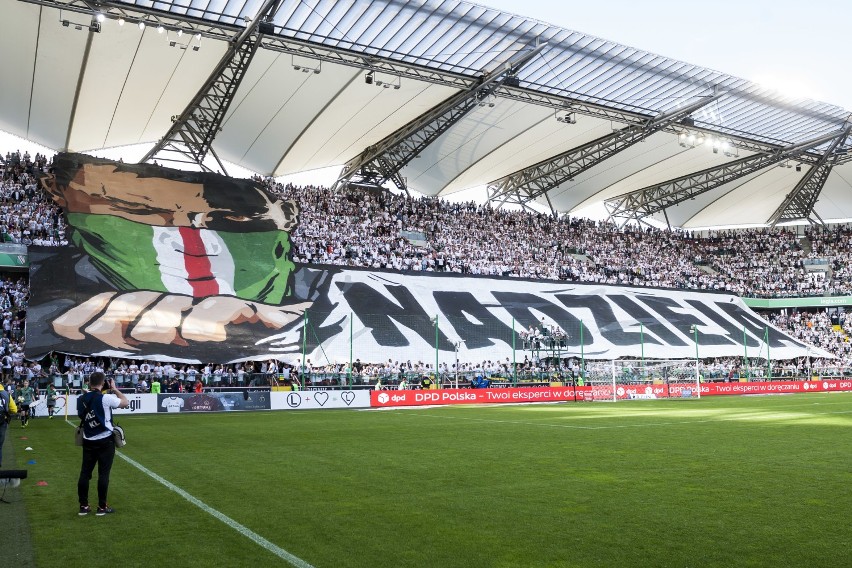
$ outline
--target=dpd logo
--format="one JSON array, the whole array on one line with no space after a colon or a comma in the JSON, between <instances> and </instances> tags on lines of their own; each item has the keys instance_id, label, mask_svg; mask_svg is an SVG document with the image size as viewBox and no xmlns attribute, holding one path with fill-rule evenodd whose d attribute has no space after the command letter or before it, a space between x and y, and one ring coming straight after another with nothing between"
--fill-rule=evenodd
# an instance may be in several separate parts
<instances>
[{"instance_id":1,"label":"dpd logo","mask_svg":"<svg viewBox=\"0 0 852 568\"><path fill-rule=\"evenodd\" d=\"M377 399L379 403L384 404L386 404L389 400L389 395L383 392L378 395Z\"/></svg>"}]
</instances>

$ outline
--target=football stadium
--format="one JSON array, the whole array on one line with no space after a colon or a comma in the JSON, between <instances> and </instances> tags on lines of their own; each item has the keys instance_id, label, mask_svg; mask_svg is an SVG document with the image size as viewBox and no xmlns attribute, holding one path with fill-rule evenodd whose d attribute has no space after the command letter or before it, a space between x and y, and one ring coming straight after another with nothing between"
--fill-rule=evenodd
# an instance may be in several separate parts
<instances>
[{"instance_id":1,"label":"football stadium","mask_svg":"<svg viewBox=\"0 0 852 568\"><path fill-rule=\"evenodd\" d=\"M773 90L760 83L515 13L462 0L0 0L3 86L0 93L0 155L0 522L6 535L2 566L531 567L833 567L849 565L852 525L852 340L852 120L842 106Z\"/></svg>"}]
</instances>

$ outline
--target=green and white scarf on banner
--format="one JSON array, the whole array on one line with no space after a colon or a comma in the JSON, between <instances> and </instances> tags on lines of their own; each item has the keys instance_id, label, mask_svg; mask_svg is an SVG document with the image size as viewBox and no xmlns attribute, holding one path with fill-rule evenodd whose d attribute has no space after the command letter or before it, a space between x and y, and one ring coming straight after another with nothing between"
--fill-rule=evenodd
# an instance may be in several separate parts
<instances>
[{"instance_id":1,"label":"green and white scarf on banner","mask_svg":"<svg viewBox=\"0 0 852 568\"><path fill-rule=\"evenodd\" d=\"M186 227L165 227L146 225L110 215L69 213L68 221L75 229L73 236L74 243L88 254L94 266L122 291L145 290L168 292L200 297L215 295L228 295L269 304L278 304L290 294L289 281L295 266L288 258L290 247L289 234L283 231L272 231L236 233Z\"/></svg>"}]
</instances>

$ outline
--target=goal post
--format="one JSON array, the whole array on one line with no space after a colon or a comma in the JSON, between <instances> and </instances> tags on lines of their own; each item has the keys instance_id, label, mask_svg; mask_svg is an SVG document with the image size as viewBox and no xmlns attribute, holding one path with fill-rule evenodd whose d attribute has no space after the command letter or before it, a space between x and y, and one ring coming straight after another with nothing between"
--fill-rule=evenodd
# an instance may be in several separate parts
<instances>
[{"instance_id":1,"label":"goal post","mask_svg":"<svg viewBox=\"0 0 852 568\"><path fill-rule=\"evenodd\" d=\"M584 400L614 402L620 400L674 398L700 398L700 371L694 360L620 359L619 360L587 362L586 383L587 388Z\"/></svg>"}]
</instances>

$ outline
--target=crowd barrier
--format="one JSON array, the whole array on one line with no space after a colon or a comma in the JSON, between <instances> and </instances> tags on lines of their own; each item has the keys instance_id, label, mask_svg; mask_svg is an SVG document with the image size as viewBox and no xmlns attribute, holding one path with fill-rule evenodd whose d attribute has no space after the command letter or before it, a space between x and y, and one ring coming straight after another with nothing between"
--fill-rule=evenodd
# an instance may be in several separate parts
<instances>
[{"instance_id":1,"label":"crowd barrier","mask_svg":"<svg viewBox=\"0 0 852 568\"><path fill-rule=\"evenodd\" d=\"M201 393L128 394L129 407L113 411L117 415L200 412L313 410L326 409L356 409L468 404L489 404L584 401L591 398L593 386L562 386L503 387L476 389L382 390L350 389L287 391L254 390L205 392ZM843 378L808 381L781 381L706 383L700 385L700 396L751 395L839 392L852 391L852 379ZM694 383L670 383L672 384L617 385L614 398L623 400L637 398L678 398L692 395L696 387ZM76 417L78 395L62 395L57 400L55 415ZM36 417L48 415L43 396L33 407Z\"/></svg>"}]
</instances>

